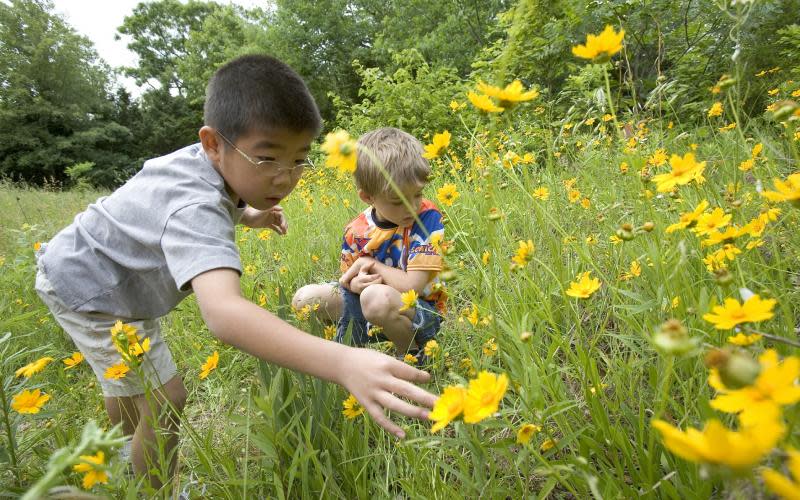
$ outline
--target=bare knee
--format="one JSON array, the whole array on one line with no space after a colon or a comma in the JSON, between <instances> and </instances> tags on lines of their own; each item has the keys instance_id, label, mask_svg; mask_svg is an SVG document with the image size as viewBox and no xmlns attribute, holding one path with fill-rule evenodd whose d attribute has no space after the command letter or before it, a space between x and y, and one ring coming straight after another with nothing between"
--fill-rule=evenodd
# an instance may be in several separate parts
<instances>
[{"instance_id":1,"label":"bare knee","mask_svg":"<svg viewBox=\"0 0 800 500\"><path fill-rule=\"evenodd\" d=\"M312 284L301 287L294 295L292 301L292 305L294 309L299 310L306 306L318 306L316 314L322 321L336 321L341 314L341 298L336 288L328 284Z\"/></svg>"},{"instance_id":2,"label":"bare knee","mask_svg":"<svg viewBox=\"0 0 800 500\"><path fill-rule=\"evenodd\" d=\"M317 289L318 285L312 285L306 285L297 290L292 299L292 307L295 309L300 309L306 305L312 304L318 302Z\"/></svg>"},{"instance_id":3,"label":"bare knee","mask_svg":"<svg viewBox=\"0 0 800 500\"><path fill-rule=\"evenodd\" d=\"M371 323L382 326L400 313L396 306L392 292L396 292L390 286L376 284L368 287L360 294L360 301L364 317Z\"/></svg>"}]
</instances>

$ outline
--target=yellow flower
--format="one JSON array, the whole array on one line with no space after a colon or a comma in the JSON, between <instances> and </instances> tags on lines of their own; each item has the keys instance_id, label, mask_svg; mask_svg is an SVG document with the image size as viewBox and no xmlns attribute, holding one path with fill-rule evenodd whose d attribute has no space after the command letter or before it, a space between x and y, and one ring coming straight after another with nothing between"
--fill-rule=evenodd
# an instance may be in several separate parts
<instances>
[{"instance_id":1,"label":"yellow flower","mask_svg":"<svg viewBox=\"0 0 800 500\"><path fill-rule=\"evenodd\" d=\"M684 185L694 180L700 180L706 164L706 162L696 162L694 154L690 152L685 154L683 158L674 154L670 158L671 172L654 176L653 180L657 185L657 191L662 192L670 191L677 185Z\"/></svg>"},{"instance_id":2,"label":"yellow flower","mask_svg":"<svg viewBox=\"0 0 800 500\"><path fill-rule=\"evenodd\" d=\"M661 420L654 420L652 426L660 432L665 446L672 452L682 458L694 462L728 466L735 470L745 470L757 464L777 443L786 431L780 421L769 421L757 427L747 428L740 431L729 431L716 418L708 421L705 428L701 431L691 428L684 432Z\"/></svg>"},{"instance_id":3,"label":"yellow flower","mask_svg":"<svg viewBox=\"0 0 800 500\"><path fill-rule=\"evenodd\" d=\"M734 122L732 122L727 125L722 127L719 127L718 130L722 132L726 132L732 130L736 128L736 123Z\"/></svg>"},{"instance_id":4,"label":"yellow flower","mask_svg":"<svg viewBox=\"0 0 800 500\"><path fill-rule=\"evenodd\" d=\"M523 425L518 429L517 434L516 443L524 445L529 443L533 436L537 433L541 431L541 427L534 424L528 423Z\"/></svg>"},{"instance_id":5,"label":"yellow flower","mask_svg":"<svg viewBox=\"0 0 800 500\"><path fill-rule=\"evenodd\" d=\"M412 365L417 364L418 360L415 356L409 353L408 353L404 355L403 361L408 364Z\"/></svg>"},{"instance_id":6,"label":"yellow flower","mask_svg":"<svg viewBox=\"0 0 800 500\"><path fill-rule=\"evenodd\" d=\"M600 288L601 283L599 279L590 277L591 271L588 271L581 274L576 277L577 282L570 282L570 288L566 291L566 295L577 298L588 298Z\"/></svg>"},{"instance_id":7,"label":"yellow flower","mask_svg":"<svg viewBox=\"0 0 800 500\"><path fill-rule=\"evenodd\" d=\"M800 358L793 356L787 357L780 363L775 349L768 349L758 358L761 370L752 384L735 390L728 389L720 378L719 371L715 368L711 368L708 380L709 384L718 391L717 397L710 402L710 407L726 413L737 413L743 426L749 427L761 424L766 421L776 420L780 417L781 407L800 401L800 387L795 383L800 373Z\"/></svg>"},{"instance_id":8,"label":"yellow flower","mask_svg":"<svg viewBox=\"0 0 800 500\"><path fill-rule=\"evenodd\" d=\"M704 314L703 319L715 325L715 329L721 329L725 330L730 329L741 323L758 322L770 319L775 314L771 311L776 303L776 299L762 299L756 294L751 297L741 304L735 298L727 298L724 302L724 306L714 306L711 313Z\"/></svg>"},{"instance_id":9,"label":"yellow flower","mask_svg":"<svg viewBox=\"0 0 800 500\"><path fill-rule=\"evenodd\" d=\"M579 201L581 197L581 194L579 190L575 189L570 189L568 193L568 199L571 203L575 203Z\"/></svg>"},{"instance_id":10,"label":"yellow flower","mask_svg":"<svg viewBox=\"0 0 800 500\"><path fill-rule=\"evenodd\" d=\"M498 410L499 404L503 397L507 389L508 383L508 377L504 373L498 376L487 371L483 371L478 374L477 378L470 380L464 402L464 422L469 423L476 423L490 416Z\"/></svg>"},{"instance_id":11,"label":"yellow flower","mask_svg":"<svg viewBox=\"0 0 800 500\"><path fill-rule=\"evenodd\" d=\"M83 355L79 352L74 352L71 356L62 360L62 362L66 365L65 369L70 369L75 367L79 365L84 359Z\"/></svg>"},{"instance_id":12,"label":"yellow flower","mask_svg":"<svg viewBox=\"0 0 800 500\"><path fill-rule=\"evenodd\" d=\"M543 186L542 186L535 189L532 194L534 198L544 201L545 201L549 198L550 192L548 188Z\"/></svg>"},{"instance_id":13,"label":"yellow flower","mask_svg":"<svg viewBox=\"0 0 800 500\"><path fill-rule=\"evenodd\" d=\"M618 52L622 49L622 41L624 37L625 31L621 29L618 34L610 25L606 25L605 30L598 35L587 35L585 45L577 45L572 47L572 53L576 56L585 59L589 59L601 61L606 60Z\"/></svg>"},{"instance_id":14,"label":"yellow flower","mask_svg":"<svg viewBox=\"0 0 800 500\"><path fill-rule=\"evenodd\" d=\"M534 245L531 239L524 241L519 240L517 250L511 260L513 261L512 267L519 268L525 267L532 258L534 250Z\"/></svg>"},{"instance_id":15,"label":"yellow flower","mask_svg":"<svg viewBox=\"0 0 800 500\"><path fill-rule=\"evenodd\" d=\"M482 253L481 260L484 266L486 266L489 264L491 257L491 253L487 250L486 250Z\"/></svg>"},{"instance_id":16,"label":"yellow flower","mask_svg":"<svg viewBox=\"0 0 800 500\"><path fill-rule=\"evenodd\" d=\"M219 356L218 351L215 350L212 355L207 357L206 361L202 364L201 369L199 376L200 379L205 379L213 370L217 369L219 360Z\"/></svg>"},{"instance_id":17,"label":"yellow flower","mask_svg":"<svg viewBox=\"0 0 800 500\"><path fill-rule=\"evenodd\" d=\"M359 403L353 394L349 394L349 397L342 402L343 409L342 413L345 417L349 419L353 419L365 412L365 407Z\"/></svg>"},{"instance_id":18,"label":"yellow flower","mask_svg":"<svg viewBox=\"0 0 800 500\"><path fill-rule=\"evenodd\" d=\"M522 84L519 80L515 80L503 89L480 82L477 85L477 90L489 96L499 100L499 106L503 108L512 108L516 103L532 100L539 96L539 92L535 89L524 92Z\"/></svg>"},{"instance_id":19,"label":"yellow flower","mask_svg":"<svg viewBox=\"0 0 800 500\"><path fill-rule=\"evenodd\" d=\"M453 112L455 112L463 108L467 104L463 103L460 103L454 100L450 100L452 101L449 104L449 106Z\"/></svg>"},{"instance_id":20,"label":"yellow flower","mask_svg":"<svg viewBox=\"0 0 800 500\"><path fill-rule=\"evenodd\" d=\"M424 354L432 358L436 357L440 350L440 347L437 341L432 339L427 342L424 346Z\"/></svg>"},{"instance_id":21,"label":"yellow flower","mask_svg":"<svg viewBox=\"0 0 800 500\"><path fill-rule=\"evenodd\" d=\"M443 186L437 191L437 197L438 201L444 205L448 206L452 206L455 201L460 195L455 185L451 183L448 183Z\"/></svg>"},{"instance_id":22,"label":"yellow flower","mask_svg":"<svg viewBox=\"0 0 800 500\"><path fill-rule=\"evenodd\" d=\"M721 102L715 102L708 111L707 115L709 116L707 117L716 117L722 115L723 111L723 108Z\"/></svg>"},{"instance_id":23,"label":"yellow flower","mask_svg":"<svg viewBox=\"0 0 800 500\"><path fill-rule=\"evenodd\" d=\"M796 500L800 499L800 453L793 449L787 449L788 461L788 468L791 474L792 479L787 478L780 473L772 469L766 468L762 470L761 475L767 489L783 499Z\"/></svg>"},{"instance_id":24,"label":"yellow flower","mask_svg":"<svg viewBox=\"0 0 800 500\"><path fill-rule=\"evenodd\" d=\"M326 325L323 331L324 339L329 340L333 339L336 334L337 329L335 325Z\"/></svg>"},{"instance_id":25,"label":"yellow flower","mask_svg":"<svg viewBox=\"0 0 800 500\"><path fill-rule=\"evenodd\" d=\"M760 340L761 340L762 336L761 334L754 334L746 335L740 332L736 335L727 337L727 342L738 346L745 347L751 345Z\"/></svg>"},{"instance_id":26,"label":"yellow flower","mask_svg":"<svg viewBox=\"0 0 800 500\"><path fill-rule=\"evenodd\" d=\"M99 451L94 455L83 455L79 457L82 462L73 466L73 471L80 473L84 473L82 484L83 488L88 490L98 483L106 484L108 481L108 475L102 468L105 463L105 456L103 451Z\"/></svg>"},{"instance_id":27,"label":"yellow flower","mask_svg":"<svg viewBox=\"0 0 800 500\"><path fill-rule=\"evenodd\" d=\"M657 149L654 153L648 160L647 164L654 166L660 166L667 162L667 157L665 149Z\"/></svg>"},{"instance_id":28,"label":"yellow flower","mask_svg":"<svg viewBox=\"0 0 800 500\"><path fill-rule=\"evenodd\" d=\"M417 306L418 295L415 289L411 289L402 293L401 296L402 305L399 311L403 311L408 310Z\"/></svg>"},{"instance_id":29,"label":"yellow flower","mask_svg":"<svg viewBox=\"0 0 800 500\"><path fill-rule=\"evenodd\" d=\"M753 146L751 153L751 158L755 158L762 152L763 148L763 144L762 143L758 143Z\"/></svg>"},{"instance_id":30,"label":"yellow flower","mask_svg":"<svg viewBox=\"0 0 800 500\"><path fill-rule=\"evenodd\" d=\"M719 244L729 244L735 241L736 238L746 233L742 229L735 226L731 226L722 231L718 231L708 234L708 238L702 241L701 246L711 246Z\"/></svg>"},{"instance_id":31,"label":"yellow flower","mask_svg":"<svg viewBox=\"0 0 800 500\"><path fill-rule=\"evenodd\" d=\"M463 312L464 315L470 323L474 326L478 325L479 319L479 314L477 306L478 305L472 304L471 308L466 308Z\"/></svg>"},{"instance_id":32,"label":"yellow flower","mask_svg":"<svg viewBox=\"0 0 800 500\"><path fill-rule=\"evenodd\" d=\"M32 391L26 390L12 397L11 408L15 411L21 414L35 414L39 412L42 407L51 397L49 394L43 394L39 388Z\"/></svg>"},{"instance_id":33,"label":"yellow flower","mask_svg":"<svg viewBox=\"0 0 800 500\"><path fill-rule=\"evenodd\" d=\"M446 130L441 133L434 134L432 143L424 146L425 152L422 154L423 158L430 159L438 157L444 149L445 150L450 144L451 135L449 131Z\"/></svg>"},{"instance_id":34,"label":"yellow flower","mask_svg":"<svg viewBox=\"0 0 800 500\"><path fill-rule=\"evenodd\" d=\"M142 343L142 337L138 336L136 327L129 324L124 324L118 319L110 331L115 347L122 356L124 360L129 361L134 357L142 355L150 350L150 339L146 337Z\"/></svg>"},{"instance_id":35,"label":"yellow flower","mask_svg":"<svg viewBox=\"0 0 800 500\"><path fill-rule=\"evenodd\" d=\"M699 236L708 235L727 225L731 219L732 216L728 213L727 216L721 208L717 207L711 213L704 213L698 216L695 226L693 230Z\"/></svg>"},{"instance_id":36,"label":"yellow flower","mask_svg":"<svg viewBox=\"0 0 800 500\"><path fill-rule=\"evenodd\" d=\"M591 204L591 200L588 198L585 197L580 201L582 208L586 209L590 208Z\"/></svg>"},{"instance_id":37,"label":"yellow flower","mask_svg":"<svg viewBox=\"0 0 800 500\"><path fill-rule=\"evenodd\" d=\"M15 376L17 377L24 376L25 378L29 378L33 375L42 371L48 364L54 360L54 358L47 356L49 357L43 357L20 368L15 371Z\"/></svg>"},{"instance_id":38,"label":"yellow flower","mask_svg":"<svg viewBox=\"0 0 800 500\"><path fill-rule=\"evenodd\" d=\"M774 185L777 191L766 191L761 194L769 200L775 202L781 202L788 201L795 206L800 208L800 172L789 175L785 182L778 179L774 179Z\"/></svg>"},{"instance_id":39,"label":"yellow flower","mask_svg":"<svg viewBox=\"0 0 800 500\"><path fill-rule=\"evenodd\" d=\"M343 130L339 130L328 134L321 148L327 155L325 165L329 167L336 168L341 172L346 173L353 173L356 169L356 150L357 148L356 141L352 139L347 131Z\"/></svg>"},{"instance_id":40,"label":"yellow flower","mask_svg":"<svg viewBox=\"0 0 800 500\"><path fill-rule=\"evenodd\" d=\"M478 109L485 112L492 113L498 113L503 112L505 108L500 107L494 104L491 100L489 96L483 94L479 95L471 91L467 93L468 100Z\"/></svg>"},{"instance_id":41,"label":"yellow flower","mask_svg":"<svg viewBox=\"0 0 800 500\"><path fill-rule=\"evenodd\" d=\"M553 439L547 439L542 443L540 447L540 451L543 453L553 448L557 443L557 441Z\"/></svg>"},{"instance_id":42,"label":"yellow flower","mask_svg":"<svg viewBox=\"0 0 800 500\"><path fill-rule=\"evenodd\" d=\"M112 379L117 380L125 377L130 369L125 363L121 362L116 365L114 365L106 369L104 376L107 379Z\"/></svg>"},{"instance_id":43,"label":"yellow flower","mask_svg":"<svg viewBox=\"0 0 800 500\"><path fill-rule=\"evenodd\" d=\"M752 169L754 165L754 160L755 159L751 158L741 162L738 168L742 171L748 171Z\"/></svg>"},{"instance_id":44,"label":"yellow flower","mask_svg":"<svg viewBox=\"0 0 800 500\"><path fill-rule=\"evenodd\" d=\"M498 347L496 343L495 338L491 338L485 342L482 348L482 352L489 357L493 356L497 353Z\"/></svg>"},{"instance_id":45,"label":"yellow flower","mask_svg":"<svg viewBox=\"0 0 800 500\"><path fill-rule=\"evenodd\" d=\"M463 387L457 386L449 386L444 389L442 394L436 401L432 410L429 414L429 420L436 422L431 428L431 433L434 433L444 428L453 420L459 416L464 409L464 405L467 391Z\"/></svg>"}]
</instances>

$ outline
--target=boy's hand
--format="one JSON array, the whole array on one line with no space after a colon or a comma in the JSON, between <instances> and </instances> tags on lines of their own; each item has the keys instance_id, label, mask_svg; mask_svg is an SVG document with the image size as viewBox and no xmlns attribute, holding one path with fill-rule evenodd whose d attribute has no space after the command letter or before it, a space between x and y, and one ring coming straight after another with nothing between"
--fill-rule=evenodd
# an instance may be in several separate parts
<instances>
[{"instance_id":1,"label":"boy's hand","mask_svg":"<svg viewBox=\"0 0 800 500\"><path fill-rule=\"evenodd\" d=\"M362 269L349 283L349 290L356 294L361 294L364 289L369 286L375 284L382 284L384 279L378 274L370 274Z\"/></svg>"},{"instance_id":2,"label":"boy's hand","mask_svg":"<svg viewBox=\"0 0 800 500\"><path fill-rule=\"evenodd\" d=\"M406 364L389 356L370 349L352 348L342 363L343 367L340 382L359 402L379 425L399 438L405 438L405 432L388 418L383 410L387 409L409 417L426 420L429 413L428 409L433 407L437 397L414 384L430 381L430 374ZM399 398L405 398L422 406L415 406Z\"/></svg>"},{"instance_id":3,"label":"boy's hand","mask_svg":"<svg viewBox=\"0 0 800 500\"><path fill-rule=\"evenodd\" d=\"M370 257L362 256L355 261L339 279L339 283L344 287L352 291L350 287L351 285L351 280L363 270L367 274L376 262L374 258Z\"/></svg>"},{"instance_id":4,"label":"boy's hand","mask_svg":"<svg viewBox=\"0 0 800 500\"><path fill-rule=\"evenodd\" d=\"M286 234L288 229L288 222L286 218L282 207L278 205L266 210L259 210L251 207L247 207L242 215L241 223L252 228L267 228L272 230L281 235Z\"/></svg>"}]
</instances>

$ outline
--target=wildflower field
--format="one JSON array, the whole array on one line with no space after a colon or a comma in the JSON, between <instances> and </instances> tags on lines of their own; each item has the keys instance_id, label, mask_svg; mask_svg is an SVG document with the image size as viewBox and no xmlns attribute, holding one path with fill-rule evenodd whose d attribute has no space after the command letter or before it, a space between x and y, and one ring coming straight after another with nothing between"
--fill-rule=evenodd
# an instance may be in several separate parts
<instances>
[{"instance_id":1,"label":"wildflower field","mask_svg":"<svg viewBox=\"0 0 800 500\"><path fill-rule=\"evenodd\" d=\"M433 381L425 388L441 396L428 422L399 419L408 437L400 441L381 430L345 390L259 361L213 340L191 296L162 321L165 336L190 394L183 421L176 487L194 498L710 498L800 497L799 430L800 264L800 81L792 81L784 68L733 68L706 91L707 103L695 121L683 123L668 104L644 117L623 110L608 75L629 34L610 25L574 45L572 56L595 69L606 84L595 107L561 113L544 94L512 77L495 85L477 80L447 103L454 127L421 137L435 173L425 193L445 215L445 238L438 242L448 267L440 274L449 297L447 315L436 341L426 346ZM37 189L5 183L0 190L0 495L35 498L58 484L114 499L152 493L116 459L120 435L110 430L94 375L34 293L35 250L104 191ZM322 137L312 156L316 163L284 204L290 224L288 236L239 228L237 234L244 270L242 290L252 301L319 336L332 337L332 329L315 321L311 310L292 310L291 295L303 284L336 280L343 226L363 209L348 172L354 129ZM769 88L767 108L753 118L742 116L743 72L760 73Z\"/></svg>"}]
</instances>

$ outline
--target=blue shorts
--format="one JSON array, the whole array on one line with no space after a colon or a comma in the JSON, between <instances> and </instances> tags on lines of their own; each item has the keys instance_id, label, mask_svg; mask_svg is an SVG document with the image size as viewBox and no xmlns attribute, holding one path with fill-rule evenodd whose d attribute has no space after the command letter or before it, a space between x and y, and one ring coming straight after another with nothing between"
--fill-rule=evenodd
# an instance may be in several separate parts
<instances>
[{"instance_id":1,"label":"blue shorts","mask_svg":"<svg viewBox=\"0 0 800 500\"><path fill-rule=\"evenodd\" d=\"M342 315L337 326L337 333L335 340L340 343L349 343L356 346L362 346L372 342L389 341L382 333L370 336L368 332L371 325L364 318L360 302L360 296L340 286L338 291L342 294L343 304ZM434 303L419 298L412 324L414 340L418 346L422 347L430 340L434 338L439 330L442 319L441 315L437 310Z\"/></svg>"}]
</instances>

